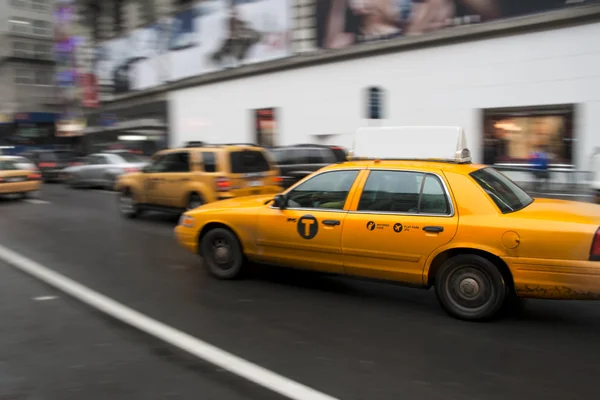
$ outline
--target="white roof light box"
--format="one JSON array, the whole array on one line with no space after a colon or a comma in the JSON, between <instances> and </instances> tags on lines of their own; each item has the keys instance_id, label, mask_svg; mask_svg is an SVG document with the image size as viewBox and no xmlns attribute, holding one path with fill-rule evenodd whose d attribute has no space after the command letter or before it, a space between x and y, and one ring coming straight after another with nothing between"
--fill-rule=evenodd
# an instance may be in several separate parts
<instances>
[{"instance_id":1,"label":"white roof light box","mask_svg":"<svg viewBox=\"0 0 600 400\"><path fill-rule=\"evenodd\" d=\"M355 135L353 149L351 153L351 158L356 159L366 158L371 159L383 159L432 160L446 161L458 163L468 163L472 162L470 150L467 145L466 137L463 128L454 126L401 126L399 127L371 127L359 128Z\"/></svg>"}]
</instances>

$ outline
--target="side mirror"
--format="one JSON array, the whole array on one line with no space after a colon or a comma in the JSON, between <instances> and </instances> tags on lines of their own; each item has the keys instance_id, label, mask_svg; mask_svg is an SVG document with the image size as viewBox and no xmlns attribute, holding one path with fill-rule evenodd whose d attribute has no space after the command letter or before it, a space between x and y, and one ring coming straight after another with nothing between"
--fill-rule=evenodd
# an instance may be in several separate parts
<instances>
[{"instance_id":1,"label":"side mirror","mask_svg":"<svg viewBox=\"0 0 600 400\"><path fill-rule=\"evenodd\" d=\"M281 209L284 210L287 204L287 197L281 194L277 194L279 195L276 195L273 201L273 206Z\"/></svg>"}]
</instances>

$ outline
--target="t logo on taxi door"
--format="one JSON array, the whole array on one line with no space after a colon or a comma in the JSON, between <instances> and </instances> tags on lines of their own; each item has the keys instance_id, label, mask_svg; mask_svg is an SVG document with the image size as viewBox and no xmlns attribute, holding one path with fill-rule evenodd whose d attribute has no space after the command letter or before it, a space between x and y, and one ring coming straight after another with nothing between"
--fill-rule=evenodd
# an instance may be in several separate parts
<instances>
[{"instance_id":1,"label":"t logo on taxi door","mask_svg":"<svg viewBox=\"0 0 600 400\"><path fill-rule=\"evenodd\" d=\"M310 239L314 238L317 234L318 230L318 222L316 218L311 215L306 215L301 217L298 221L297 226L297 230L300 236L305 239Z\"/></svg>"}]
</instances>

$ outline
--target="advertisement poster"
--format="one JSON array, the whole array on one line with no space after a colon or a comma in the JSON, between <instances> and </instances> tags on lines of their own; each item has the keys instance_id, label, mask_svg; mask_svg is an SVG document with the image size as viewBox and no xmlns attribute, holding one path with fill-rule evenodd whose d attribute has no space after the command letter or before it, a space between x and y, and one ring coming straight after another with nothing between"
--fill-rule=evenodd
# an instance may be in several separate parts
<instances>
[{"instance_id":1,"label":"advertisement poster","mask_svg":"<svg viewBox=\"0 0 600 400\"><path fill-rule=\"evenodd\" d=\"M472 24L550 11L568 7L573 7L596 3L600 0L578 0L574 1L564 0L317 0L316 20L317 26L317 47L325 49L342 48L365 42L385 40L406 36L419 35L455 26Z\"/></svg>"},{"instance_id":2,"label":"advertisement poster","mask_svg":"<svg viewBox=\"0 0 600 400\"><path fill-rule=\"evenodd\" d=\"M574 110L573 106L563 106L562 107L534 110L529 109L497 110L484 110L484 163L492 165L498 163L504 163L527 164L534 151L548 153L551 164L564 164L571 165L573 161L573 116Z\"/></svg>"},{"instance_id":3,"label":"advertisement poster","mask_svg":"<svg viewBox=\"0 0 600 400\"><path fill-rule=\"evenodd\" d=\"M172 17L166 18L150 26L138 29L127 36L103 43L96 48L94 72L102 86L112 86L115 93L125 93L129 91L150 88L158 85L229 68L291 56L292 9L290 0L206 0Z\"/></svg>"}]
</instances>

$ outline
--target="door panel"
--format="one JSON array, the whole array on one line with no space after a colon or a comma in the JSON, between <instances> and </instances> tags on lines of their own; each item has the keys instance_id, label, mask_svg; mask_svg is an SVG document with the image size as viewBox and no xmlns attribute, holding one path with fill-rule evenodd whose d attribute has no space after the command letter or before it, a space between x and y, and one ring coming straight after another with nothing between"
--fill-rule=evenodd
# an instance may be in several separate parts
<instances>
[{"instance_id":1,"label":"door panel","mask_svg":"<svg viewBox=\"0 0 600 400\"><path fill-rule=\"evenodd\" d=\"M335 273L343 273L341 246L342 229L346 212L342 211L296 210L282 210L278 208L266 207L260 212L257 239L257 245L259 257L263 262Z\"/></svg>"},{"instance_id":2,"label":"door panel","mask_svg":"<svg viewBox=\"0 0 600 400\"><path fill-rule=\"evenodd\" d=\"M256 244L260 261L335 273L343 273L343 263L341 251L341 240L345 217L355 189L360 170L335 170L321 173L312 177L285 194L287 201L287 208L266 207L260 212Z\"/></svg>"},{"instance_id":3,"label":"door panel","mask_svg":"<svg viewBox=\"0 0 600 400\"><path fill-rule=\"evenodd\" d=\"M344 268L348 274L372 278L398 281L410 284L420 285L422 281L422 273L426 259L435 249L449 242L456 233L458 217L435 217L412 215L388 215L349 213L346 218L342 238L342 245ZM443 232L427 232L426 227L443 227Z\"/></svg>"},{"instance_id":4,"label":"door panel","mask_svg":"<svg viewBox=\"0 0 600 400\"><path fill-rule=\"evenodd\" d=\"M428 256L436 249L452 240L457 231L458 219L443 180L439 175L417 171L401 171L371 170L367 178L362 192L346 218L342 238L342 247L345 271L350 274L379 279L393 280L416 285L422 285L422 272Z\"/></svg>"}]
</instances>

